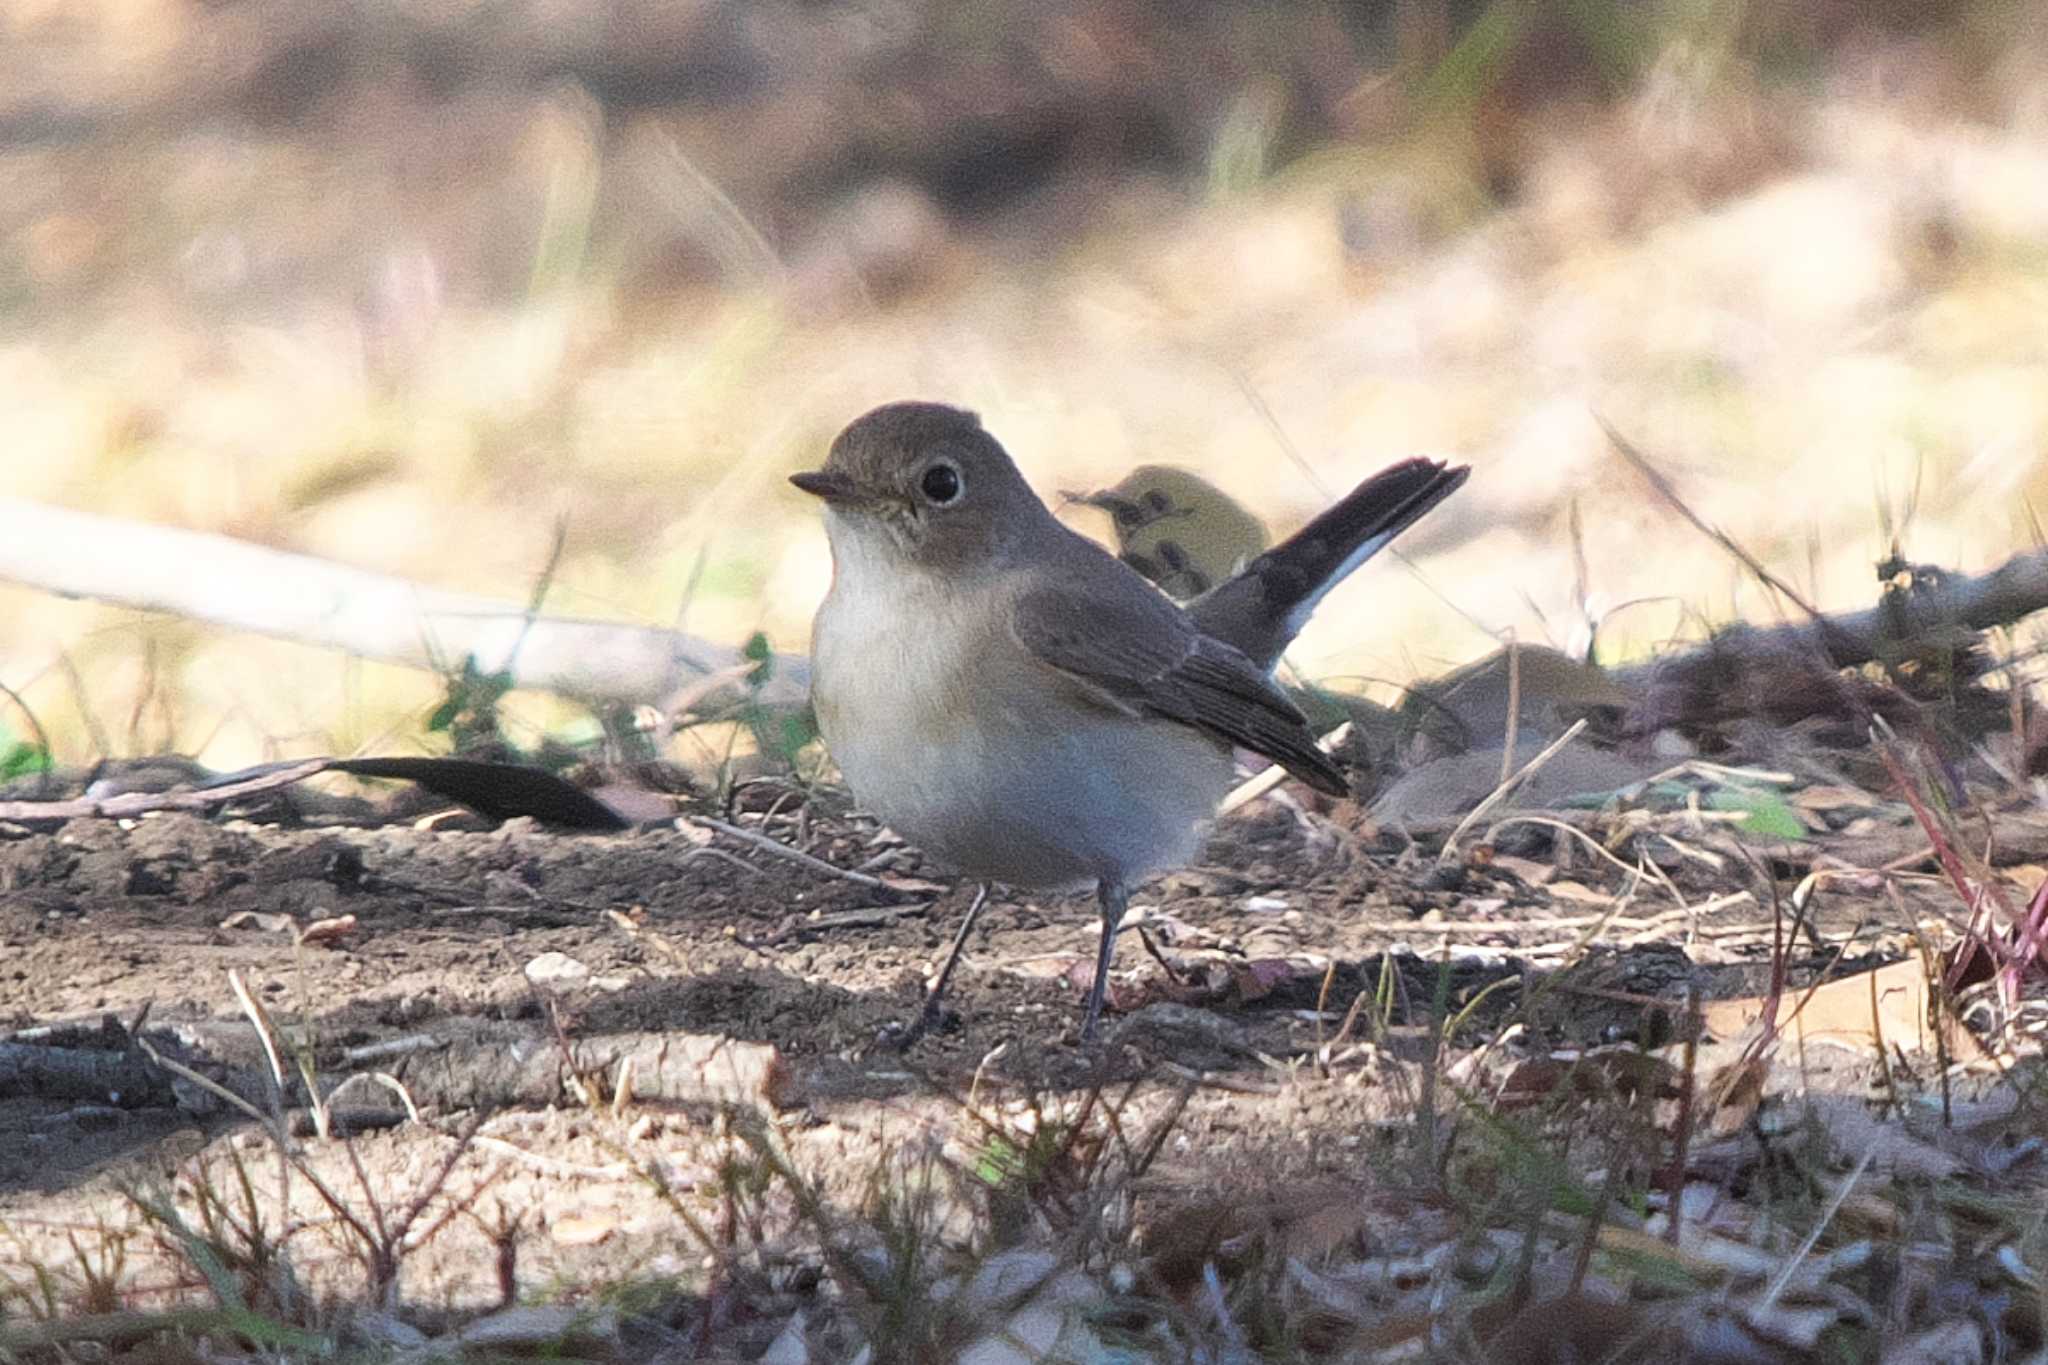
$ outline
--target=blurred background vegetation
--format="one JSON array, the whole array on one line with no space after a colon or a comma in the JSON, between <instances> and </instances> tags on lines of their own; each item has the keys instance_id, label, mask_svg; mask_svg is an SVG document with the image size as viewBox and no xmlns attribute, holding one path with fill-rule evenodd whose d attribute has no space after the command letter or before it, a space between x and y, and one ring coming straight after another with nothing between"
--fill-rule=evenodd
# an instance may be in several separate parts
<instances>
[{"instance_id":1,"label":"blurred background vegetation","mask_svg":"<svg viewBox=\"0 0 2048 1365\"><path fill-rule=\"evenodd\" d=\"M1283 531L1385 461L1419 451L1473 462L1469 487L1402 543L1415 564L1379 563L1333 597L1291 656L1312 677L1400 684L1485 653L1503 633L1625 657L1773 607L1718 549L1681 525L1607 448L1597 413L1665 464L1689 499L1825 607L1868 605L1892 534L1913 558L1974 570L2034 541L2048 482L2048 22L2024 0L1359 0L1047 0L1043 3L779 0L0 0L0 488L46 503L227 534L523 603L565 528L545 607L799 649L830 569L815 509L783 483L868 405L918 395L977 408L1047 497L1105 486L1144 461L1194 467ZM61 761L177 749L227 768L275 754L426 747L440 679L0 585L0 678L37 712ZM545 699L513 699L523 739L575 721ZM1074 507L1072 525L1106 536L1106 518ZM0 705L0 749L26 724Z\"/></svg>"}]
</instances>

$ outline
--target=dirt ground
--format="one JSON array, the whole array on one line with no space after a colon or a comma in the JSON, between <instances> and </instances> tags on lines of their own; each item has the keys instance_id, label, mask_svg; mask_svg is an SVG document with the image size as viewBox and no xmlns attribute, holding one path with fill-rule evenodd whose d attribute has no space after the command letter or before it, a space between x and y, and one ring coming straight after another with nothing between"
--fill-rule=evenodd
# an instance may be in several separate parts
<instances>
[{"instance_id":1,"label":"dirt ground","mask_svg":"<svg viewBox=\"0 0 2048 1365\"><path fill-rule=\"evenodd\" d=\"M1367 828L1349 805L1320 814L1269 799L1221 822L1203 863L1144 888L1136 916L1158 955L1126 933L1104 1043L1082 1048L1075 1025L1096 929L1090 903L998 894L972 940L946 1026L902 1054L876 1042L888 1024L914 1015L924 975L944 952L969 888L935 888L915 856L823 799L733 815L745 827L890 884L860 884L687 823L613 836L553 834L530 824L270 824L172 814L0 832L0 1043L90 1042L107 1019L130 1023L146 1008L149 1037L260 1095L261 1050L229 983L234 971L282 1032L307 1040L323 1088L355 1070L385 1071L412 1088L426 1115L342 1142L310 1144L337 1181L399 1203L454 1151L462 1118L489 1111L451 1186L488 1179L492 1215L453 1221L407 1261L403 1294L412 1304L490 1304L506 1285L593 1284L694 1263L686 1229L637 1172L658 1168L682 1192L711 1186L702 1139L718 1126L706 1098L643 1084L629 1103L579 1107L559 1084L558 1057L594 1058L616 1039L697 1035L772 1046L783 1070L769 1087L793 1156L825 1185L855 1199L863 1179L905 1144L958 1142L963 1093L1023 1111L1068 1105L1106 1082L1125 1098L1124 1123L1140 1127L1193 1085L1161 1170L1192 1188L1258 1189L1289 1175L1360 1176L1373 1156L1377 1120L1413 1112L1412 1079L1440 983L1454 1015L1497 981L1530 978L1486 994L1447 1049L1486 1043L1514 1011L1521 1052L1668 1038L1684 986L1710 999L1760 992L1768 963L1768 891L1578 951L1591 906L1625 879L1579 858L1551 891L1525 882L1532 862L1439 866L1396 835ZM219 1106L136 1093L106 1103L20 1085L0 1093L0 1217L20 1254L61 1253L67 1236L123 1224L122 1182L156 1181L265 1146L254 1123ZM1816 930L1874 947L1919 903L1906 898L1818 897ZM1627 915L1706 904L1741 882L1678 860L1672 888L1640 889ZM495 1049L541 1060L552 1095L450 1079ZM1393 1004L1375 1047L1352 1040L1314 1064L1356 1000L1380 990L1389 953ZM1857 1090L1869 1068L1853 1053L1810 1049L1806 1082ZM310 921L353 915L353 930L327 943L293 947L290 925L240 912ZM1834 954L1802 944L1791 955L1800 977ZM367 1086L350 1103L389 1111L390 1094Z\"/></svg>"}]
</instances>

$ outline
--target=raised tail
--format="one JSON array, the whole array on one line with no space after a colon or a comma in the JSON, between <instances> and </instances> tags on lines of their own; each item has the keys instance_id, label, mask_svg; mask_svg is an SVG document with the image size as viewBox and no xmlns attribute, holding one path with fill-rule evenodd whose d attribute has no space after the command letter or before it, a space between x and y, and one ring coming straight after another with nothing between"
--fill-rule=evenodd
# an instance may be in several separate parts
<instances>
[{"instance_id":1,"label":"raised tail","mask_svg":"<svg viewBox=\"0 0 2048 1365\"><path fill-rule=\"evenodd\" d=\"M1324 596L1333 587L1459 487L1470 474L1467 466L1449 467L1438 461L1418 457L1395 464L1372 476L1298 532L1251 561L1243 570L1189 605L1188 610L1202 632L1237 647L1263 667L1271 668Z\"/></svg>"}]
</instances>

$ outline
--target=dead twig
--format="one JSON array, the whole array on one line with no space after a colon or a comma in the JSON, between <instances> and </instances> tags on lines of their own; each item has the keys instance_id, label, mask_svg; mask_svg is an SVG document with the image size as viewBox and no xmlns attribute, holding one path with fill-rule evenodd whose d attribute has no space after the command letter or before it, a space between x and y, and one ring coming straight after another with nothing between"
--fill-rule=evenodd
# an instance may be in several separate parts
<instances>
[{"instance_id":1,"label":"dead twig","mask_svg":"<svg viewBox=\"0 0 2048 1365\"><path fill-rule=\"evenodd\" d=\"M762 851L795 863L812 871L885 893L896 894L895 888L882 879L840 867L770 837L709 816L686 815L681 818L692 824L730 837Z\"/></svg>"},{"instance_id":2,"label":"dead twig","mask_svg":"<svg viewBox=\"0 0 2048 1365\"><path fill-rule=\"evenodd\" d=\"M1538 771L1587 727L1587 720L1581 717L1562 735L1532 758L1462 818L1446 840L1439 857L1439 863L1453 861L1457 856L1458 841L1475 824L1509 795L1526 779Z\"/></svg>"}]
</instances>

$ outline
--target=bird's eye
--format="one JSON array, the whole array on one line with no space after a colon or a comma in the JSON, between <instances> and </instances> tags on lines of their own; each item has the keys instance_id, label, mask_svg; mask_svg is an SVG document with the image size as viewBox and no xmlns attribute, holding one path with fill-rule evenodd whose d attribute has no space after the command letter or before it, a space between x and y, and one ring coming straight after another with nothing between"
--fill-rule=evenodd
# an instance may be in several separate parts
<instances>
[{"instance_id":1,"label":"bird's eye","mask_svg":"<svg viewBox=\"0 0 2048 1365\"><path fill-rule=\"evenodd\" d=\"M928 467L919 478L919 488L924 497L936 506L948 506L960 499L963 489L963 481L959 468L948 461L939 461Z\"/></svg>"},{"instance_id":2,"label":"bird's eye","mask_svg":"<svg viewBox=\"0 0 2048 1365\"><path fill-rule=\"evenodd\" d=\"M1145 502L1155 513L1165 514L1171 507L1171 501L1164 493L1158 490L1149 490L1144 494Z\"/></svg>"}]
</instances>

